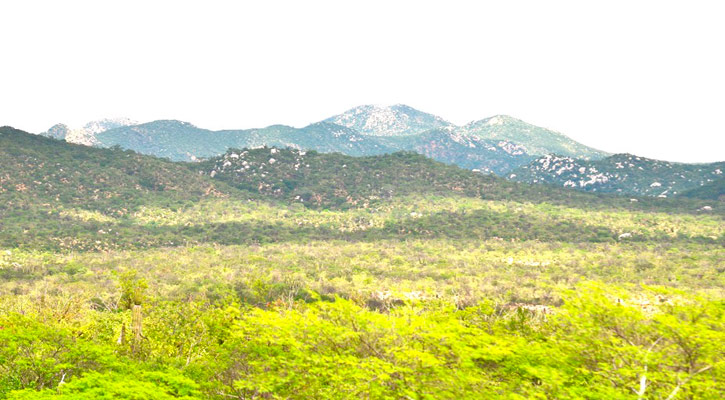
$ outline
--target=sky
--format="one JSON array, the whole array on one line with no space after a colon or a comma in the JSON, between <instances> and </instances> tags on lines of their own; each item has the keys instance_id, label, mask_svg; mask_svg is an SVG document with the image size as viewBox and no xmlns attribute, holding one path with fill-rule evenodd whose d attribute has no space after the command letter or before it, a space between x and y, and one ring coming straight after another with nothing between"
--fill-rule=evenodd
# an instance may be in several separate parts
<instances>
[{"instance_id":1,"label":"sky","mask_svg":"<svg viewBox=\"0 0 725 400\"><path fill-rule=\"evenodd\" d=\"M401 0L299 1L61 1L8 0L0 4L0 123L32 132L44 131L57 122L79 127L91 120L109 117L125 117L144 122L159 119L180 119L208 129L255 128L278 123L300 127L363 104L405 104L459 124L503 113L561 132L584 144L610 152L628 152L647 157L684 162L725 161L725 23L725 1L456 1L405 1Z\"/></svg>"}]
</instances>

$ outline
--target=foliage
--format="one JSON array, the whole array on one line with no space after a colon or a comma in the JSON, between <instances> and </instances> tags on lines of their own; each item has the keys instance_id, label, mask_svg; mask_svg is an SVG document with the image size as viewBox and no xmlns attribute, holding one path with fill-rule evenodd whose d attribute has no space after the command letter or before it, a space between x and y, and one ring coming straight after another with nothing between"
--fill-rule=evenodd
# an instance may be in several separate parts
<instances>
[{"instance_id":1,"label":"foliage","mask_svg":"<svg viewBox=\"0 0 725 400\"><path fill-rule=\"evenodd\" d=\"M210 304L191 299L181 303L158 302L147 312L145 350L126 358L116 342L99 336L82 341L57 342L43 336L36 343L56 342L57 350L44 356L44 363L32 363L34 370L13 368L1 385L10 398L93 398L103 393L110 398L191 398L203 394L209 398L422 398L636 398L638 394L648 398L664 398L674 393L683 398L721 398L725 393L719 383L725 376L725 352L720 344L725 340L725 309L720 302L661 288L645 288L635 295L612 287L584 284L566 296L562 307L547 309L519 306L512 309L486 301L462 309L446 301L410 299L385 312L375 311L339 297L325 300L313 295L310 303L279 298L264 309L225 302ZM3 321L5 336L22 343L35 328L17 329L17 322ZM80 318L91 325L104 313L87 313ZM94 363L89 361L89 346L96 347ZM18 346L10 345L4 353L20 351ZM84 355L82 359L67 358L73 354ZM148 370L150 364L166 372Z\"/></svg>"},{"instance_id":2,"label":"foliage","mask_svg":"<svg viewBox=\"0 0 725 400\"><path fill-rule=\"evenodd\" d=\"M8 398L9 400L54 399L89 399L159 400L178 399L189 400L201 398L197 389L198 385L191 380L176 372L165 373L161 372L121 373L116 372L103 374L95 372L90 372L77 379L54 390L47 389L43 391L24 390L11 393Z\"/></svg>"},{"instance_id":3,"label":"foliage","mask_svg":"<svg viewBox=\"0 0 725 400\"><path fill-rule=\"evenodd\" d=\"M106 367L112 360L112 350L83 338L78 338L71 329L16 314L9 314L0 317L0 395L10 390L23 388L42 389L54 387L66 379L71 379L84 371L100 369Z\"/></svg>"},{"instance_id":4,"label":"foliage","mask_svg":"<svg viewBox=\"0 0 725 400\"><path fill-rule=\"evenodd\" d=\"M137 270L128 270L119 274L119 283L121 294L119 302L119 306L123 309L131 309L135 305L141 305L144 301L145 297L144 292L148 287L148 284L146 280L137 276Z\"/></svg>"},{"instance_id":5,"label":"foliage","mask_svg":"<svg viewBox=\"0 0 725 400\"><path fill-rule=\"evenodd\" d=\"M622 194L663 198L681 196L717 200L716 192L722 193L722 175L725 168L725 161L705 164L685 164L649 159L629 154L617 154L598 160L586 160L550 155L544 156L511 172L508 177L516 181L530 183L546 183L561 187L569 187L585 191Z\"/></svg>"},{"instance_id":6,"label":"foliage","mask_svg":"<svg viewBox=\"0 0 725 400\"><path fill-rule=\"evenodd\" d=\"M725 178L720 178L705 184L700 187L686 191L682 195L686 197L725 201Z\"/></svg>"}]
</instances>

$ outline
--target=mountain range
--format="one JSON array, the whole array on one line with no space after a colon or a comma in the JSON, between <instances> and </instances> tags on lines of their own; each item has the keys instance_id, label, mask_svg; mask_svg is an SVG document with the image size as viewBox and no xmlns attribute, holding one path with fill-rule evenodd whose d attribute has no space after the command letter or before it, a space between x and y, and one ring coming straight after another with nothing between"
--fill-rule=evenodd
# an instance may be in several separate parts
<instances>
[{"instance_id":1,"label":"mountain range","mask_svg":"<svg viewBox=\"0 0 725 400\"><path fill-rule=\"evenodd\" d=\"M599 196L550 185L533 185L507 180L491 174L482 174L442 163L412 152L401 152L371 156L356 157L340 154L271 147L252 149L230 149L221 155L195 163L177 162L117 148L95 148L42 137L8 127L0 127L0 193L0 226L17 215L26 214L36 208L45 210L36 215L38 224L48 219L47 209L74 208L93 220L103 217L86 215L86 211L95 210L105 215L122 216L151 204L162 204L166 207L188 206L205 198L255 199L316 208L343 209L352 207L370 209L394 199L402 200L408 196L459 196L478 199L555 204L590 208L607 207L668 209L669 205L692 213L703 204L710 205L718 212L722 207L715 202L683 199L641 199L636 204L617 196ZM63 215L55 215L64 221Z\"/></svg>"},{"instance_id":2,"label":"mountain range","mask_svg":"<svg viewBox=\"0 0 725 400\"><path fill-rule=\"evenodd\" d=\"M461 126L457 126L439 117L402 105L383 107L368 105L355 108L302 128L278 125L262 128L213 131L197 127L189 123L175 120L161 120L138 124L126 119L105 120L90 123L78 130L59 124L41 134L75 143L105 147L118 146L145 154L168 158L177 161L192 161L209 158L223 153L230 148L253 148L265 146L286 147L324 152L336 152L356 156L383 154L398 151L414 151L439 161L481 171L502 174L528 163L538 156L552 153L563 154L578 158L593 159L605 157L607 153L582 145L557 132L535 126L509 116L495 116Z\"/></svg>"},{"instance_id":3,"label":"mountain range","mask_svg":"<svg viewBox=\"0 0 725 400\"><path fill-rule=\"evenodd\" d=\"M279 125L255 129L209 130L179 120L162 120L140 123L124 118L93 121L80 128L71 128L61 123L40 134L73 143L101 147L118 147L175 161L200 161L216 157L232 149L272 147L360 156L388 154L400 151L411 151L444 163L483 173L493 173L511 180L528 183L543 183L589 191L660 197L678 196L707 184L711 189L702 191L719 198L722 185L710 184L722 177L723 163L701 164L679 164L623 154L612 155L577 142L561 133L533 125L507 115L498 115L458 126L440 117L401 104L385 107L369 105L360 106L301 128Z\"/></svg>"}]
</instances>

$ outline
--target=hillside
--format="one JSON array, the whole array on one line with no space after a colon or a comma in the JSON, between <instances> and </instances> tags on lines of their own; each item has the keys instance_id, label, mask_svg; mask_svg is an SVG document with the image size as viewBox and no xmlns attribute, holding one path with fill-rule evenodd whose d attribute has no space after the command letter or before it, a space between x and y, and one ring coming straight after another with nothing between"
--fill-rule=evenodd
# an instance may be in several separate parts
<instances>
[{"instance_id":1,"label":"hillside","mask_svg":"<svg viewBox=\"0 0 725 400\"><path fill-rule=\"evenodd\" d=\"M709 204L715 214L722 212L722 207L715 202L704 202L700 199L683 199L639 198L636 203L620 196L589 193L551 186L513 182L496 176L478 173L436 161L412 152L400 152L375 156L355 157L344 155L302 151L294 149L259 148L255 149L233 149L221 156L199 163L189 165L193 170L246 192L256 193L265 197L313 208L336 209L373 208L413 196L421 197L442 196L539 204L546 203L576 208L607 210L632 210L658 212L697 213L699 208Z\"/></svg>"},{"instance_id":2,"label":"hillside","mask_svg":"<svg viewBox=\"0 0 725 400\"><path fill-rule=\"evenodd\" d=\"M709 184L720 178L725 170L725 162L705 164L682 164L644 158L628 154L617 154L601 160L590 161L551 155L542 157L525 166L511 172L508 176L512 180L529 183L546 183L558 186L575 188L580 190L643 196L671 197L680 195L684 192Z\"/></svg>"},{"instance_id":3,"label":"hillside","mask_svg":"<svg viewBox=\"0 0 725 400\"><path fill-rule=\"evenodd\" d=\"M339 154L331 154L265 147L256 149L229 150L225 155L197 164L189 164L192 169L242 190L261 194L265 196L316 208L348 209L358 207L366 208L414 195L421 196L459 196L479 199L528 201L536 203L547 202L574 205L586 203L593 207L600 206L609 207L611 202L626 204L615 198L600 198L566 190L538 185L517 184L494 176L477 173L442 163L412 152L400 152L375 156L355 157Z\"/></svg>"},{"instance_id":4,"label":"hillside","mask_svg":"<svg viewBox=\"0 0 725 400\"><path fill-rule=\"evenodd\" d=\"M241 189L258 192L265 195L315 207L321 206L334 208L367 207L374 204L414 194L425 195L449 195L456 194L479 198L488 192L492 196L500 196L500 191L512 189L509 183L492 177L475 174L458 168L441 164L414 153L395 153L381 156L355 157L338 154L324 154L312 151L286 150L274 148L264 148L252 150L231 150L223 156L197 165L203 173Z\"/></svg>"},{"instance_id":5,"label":"hillside","mask_svg":"<svg viewBox=\"0 0 725 400\"><path fill-rule=\"evenodd\" d=\"M526 154L524 147L505 140L492 140L461 134L459 129L452 127L431 130L415 135L405 136L385 137L378 139L387 147L397 149L403 149L427 156L435 160L472 170L500 175L529 162L536 157Z\"/></svg>"},{"instance_id":6,"label":"hillside","mask_svg":"<svg viewBox=\"0 0 725 400\"><path fill-rule=\"evenodd\" d=\"M326 122L319 122L300 129L291 128L276 132L273 127L262 129L245 131L245 135L238 135L238 141L232 148L257 148L265 146L273 146L281 148L288 147L303 150L309 150L330 153L338 152L354 156L372 155L389 152L393 150L386 147L373 138L361 134L357 131L337 124Z\"/></svg>"},{"instance_id":7,"label":"hillside","mask_svg":"<svg viewBox=\"0 0 725 400\"><path fill-rule=\"evenodd\" d=\"M199 128L189 123L175 120L160 120L142 124L119 127L101 132L95 135L97 145L101 147L119 146L124 149L129 149L144 154L175 160L193 160L197 157L208 157L226 149L221 137L208 130Z\"/></svg>"},{"instance_id":8,"label":"hillside","mask_svg":"<svg viewBox=\"0 0 725 400\"><path fill-rule=\"evenodd\" d=\"M714 180L699 187L682 192L681 195L682 197L717 200L725 201L725 178L720 178Z\"/></svg>"},{"instance_id":9,"label":"hillside","mask_svg":"<svg viewBox=\"0 0 725 400\"><path fill-rule=\"evenodd\" d=\"M507 141L522 146L521 150L530 155L558 154L583 159L598 159L608 156L608 153L591 148L577 142L558 132L536 126L506 115L499 115L466 124L459 128L460 135L495 141Z\"/></svg>"},{"instance_id":10,"label":"hillside","mask_svg":"<svg viewBox=\"0 0 725 400\"><path fill-rule=\"evenodd\" d=\"M185 165L118 149L102 149L73 144L29 134L9 127L1 127L0 132L0 200L0 246L17 245L21 244L90 249L100 239L114 241L109 235L98 235L99 230L110 231L107 222L126 218L141 207L153 204L180 204L199 201L205 198L229 195L218 188L219 183L211 181L188 169ZM135 240L130 235L124 240Z\"/></svg>"},{"instance_id":11,"label":"hillside","mask_svg":"<svg viewBox=\"0 0 725 400\"><path fill-rule=\"evenodd\" d=\"M145 154L182 161L194 161L198 159L213 157L223 153L229 148L253 148L265 146L287 147L326 152L340 152L352 155L369 155L392 151L381 144L373 138L366 137L354 130L335 124L324 122L314 124L298 129L282 125L276 125L261 129L212 131L200 128L188 123L179 121L155 121L145 124L122 127L99 133L95 136L99 146L108 147L116 145Z\"/></svg>"},{"instance_id":12,"label":"hillside","mask_svg":"<svg viewBox=\"0 0 725 400\"><path fill-rule=\"evenodd\" d=\"M34 135L8 127L1 127L0 132L0 191L4 200L0 206L5 213L34 206L56 204L65 206L74 205L91 206L97 209L114 206L128 206L142 201L145 196L161 194L179 199L196 198L215 190L215 184L188 170L185 165L118 149L102 149L67 143Z\"/></svg>"}]
</instances>

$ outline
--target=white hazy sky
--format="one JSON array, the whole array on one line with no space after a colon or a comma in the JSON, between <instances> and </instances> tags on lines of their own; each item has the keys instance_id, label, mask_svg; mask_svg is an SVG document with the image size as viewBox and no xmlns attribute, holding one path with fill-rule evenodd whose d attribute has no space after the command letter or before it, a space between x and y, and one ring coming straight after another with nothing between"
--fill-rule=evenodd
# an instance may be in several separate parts
<instances>
[{"instance_id":1,"label":"white hazy sky","mask_svg":"<svg viewBox=\"0 0 725 400\"><path fill-rule=\"evenodd\" d=\"M725 2L719 1L452 1L182 1L5 1L0 5L0 123L37 133L60 121L76 127L97 118L125 116L136 120L181 119L209 129L261 127L276 123L303 126L361 104L406 104L460 124L498 114L508 114L561 132L585 144L611 152L629 152L660 159L691 162L725 160L725 22Z\"/></svg>"}]
</instances>

